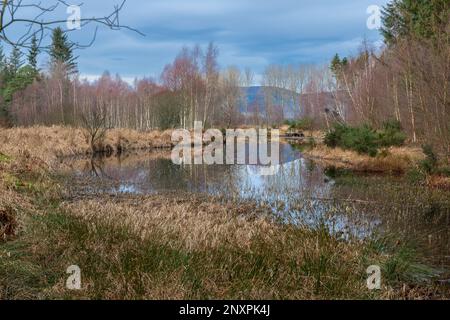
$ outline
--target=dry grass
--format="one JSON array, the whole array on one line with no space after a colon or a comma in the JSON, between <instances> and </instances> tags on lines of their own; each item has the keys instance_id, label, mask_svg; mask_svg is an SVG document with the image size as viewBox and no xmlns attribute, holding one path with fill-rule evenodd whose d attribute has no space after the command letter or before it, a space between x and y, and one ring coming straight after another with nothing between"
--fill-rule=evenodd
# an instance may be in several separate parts
<instances>
[{"instance_id":1,"label":"dry grass","mask_svg":"<svg viewBox=\"0 0 450 320\"><path fill-rule=\"evenodd\" d=\"M48 127L37 126L26 128L16 128L8 129L0 128L0 152L12 156L16 156L22 154L27 154L32 155L50 163L59 157L82 155L90 154L92 152L83 130L75 128L58 126ZM108 131L105 138L97 147L98 150L110 150L116 152L120 149L129 151L158 148L168 148L172 146L171 141L171 131L159 132L160 131L144 132L140 132L128 129L113 129Z\"/></svg>"},{"instance_id":2,"label":"dry grass","mask_svg":"<svg viewBox=\"0 0 450 320\"><path fill-rule=\"evenodd\" d=\"M260 215L261 211L254 205L238 205L232 204L224 205L209 198L177 197L166 195L160 196L111 198L107 197L93 200L82 200L63 204L63 207L77 216L88 221L96 221L100 219L103 223L115 226L124 226L143 239L148 238L148 234L156 230L165 236L160 241L167 241L176 237L184 249L188 250L217 248L226 243L239 247L248 248L253 238L259 236L269 240L275 230L270 223Z\"/></svg>"},{"instance_id":3,"label":"dry grass","mask_svg":"<svg viewBox=\"0 0 450 320\"><path fill-rule=\"evenodd\" d=\"M305 151L305 155L313 159L326 165L342 169L348 169L359 172L370 172L379 173L383 172L400 173L404 173L419 161L424 159L425 157L423 153L419 148L405 147L393 147L386 150L376 157L371 157L367 155L362 155L353 151L343 150L339 148L330 148L323 145L320 145L310 150Z\"/></svg>"},{"instance_id":4,"label":"dry grass","mask_svg":"<svg viewBox=\"0 0 450 320\"><path fill-rule=\"evenodd\" d=\"M52 199L58 196L58 191L60 187L48 177L48 168L44 162L37 158L19 153L18 157L12 157L3 155L3 161L0 160L0 240L8 240L17 235L23 225L23 220L24 216L17 213L26 212L38 215L42 212L32 204L33 195L39 192L47 198Z\"/></svg>"},{"instance_id":5,"label":"dry grass","mask_svg":"<svg viewBox=\"0 0 450 320\"><path fill-rule=\"evenodd\" d=\"M450 191L450 177L437 176L433 176L428 179L427 184L429 187L434 188L441 190L445 190Z\"/></svg>"},{"instance_id":6,"label":"dry grass","mask_svg":"<svg viewBox=\"0 0 450 320\"><path fill-rule=\"evenodd\" d=\"M181 298L190 299L305 299L370 297L371 293L365 287L365 267L361 263L365 255L361 242L346 243L332 236L325 230L312 230L279 225L269 222L262 211L253 205L246 204L222 203L210 198L188 195L157 196L145 197L127 197L83 200L63 204L64 210L88 228L81 234L74 234L68 239L58 237L57 242L67 246L64 256L75 255L77 262L87 270L84 297L90 297L95 294L108 299L177 299ZM77 248L85 248L83 253L77 252ZM110 287L106 289L106 282Z\"/></svg>"},{"instance_id":7,"label":"dry grass","mask_svg":"<svg viewBox=\"0 0 450 320\"><path fill-rule=\"evenodd\" d=\"M84 287L77 297L84 298L121 299L356 299L409 299L438 298L442 293L435 287L404 283L393 285L385 281L382 291L373 292L366 289L366 269L370 264L389 265L402 261L402 257L392 253L375 251L368 242L356 240L345 241L330 234L326 228L309 229L271 223L260 209L248 204L222 203L213 198L189 195L157 195L153 196L138 196L106 197L94 200L79 200L62 204L64 215L55 215L46 230L64 230L63 234L50 231L44 242L35 245L43 248L38 251L45 256L47 252L58 252L67 266L75 262L83 269ZM49 294L59 297L67 295L62 282L58 282Z\"/></svg>"}]
</instances>

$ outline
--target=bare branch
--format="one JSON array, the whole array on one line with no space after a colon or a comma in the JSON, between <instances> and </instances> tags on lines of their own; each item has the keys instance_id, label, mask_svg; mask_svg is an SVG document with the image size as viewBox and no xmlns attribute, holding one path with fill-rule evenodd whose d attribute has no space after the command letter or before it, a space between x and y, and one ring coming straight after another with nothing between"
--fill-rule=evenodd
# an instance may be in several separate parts
<instances>
[{"instance_id":1,"label":"bare branch","mask_svg":"<svg viewBox=\"0 0 450 320\"><path fill-rule=\"evenodd\" d=\"M39 47L43 49L49 49L42 46L43 40L53 29L67 23L67 19L46 18L47 15L54 12L60 8L70 8L69 4L63 0L55 0L51 5L44 5L39 1L31 1L34 3L26 3L22 0L1 0L0 9L0 42L2 41L16 47L30 48L31 44L31 40L34 36L38 39ZM94 42L96 38L99 26L104 26L112 30L119 30L126 29L144 36L140 31L131 27L120 23L120 13L126 4L126 0L123 0L119 5L115 5L112 12L102 17L98 17L82 18L78 20L81 27L85 27L90 24L96 24L95 30L92 37L91 41L86 44L73 43L73 48L85 48L91 46ZM12 30L13 25L17 30L17 26L23 26L24 29L23 34L14 39L10 35L8 31ZM18 16L25 11L29 12L30 17ZM66 34L74 30L65 30ZM78 6L84 6L81 2Z\"/></svg>"}]
</instances>

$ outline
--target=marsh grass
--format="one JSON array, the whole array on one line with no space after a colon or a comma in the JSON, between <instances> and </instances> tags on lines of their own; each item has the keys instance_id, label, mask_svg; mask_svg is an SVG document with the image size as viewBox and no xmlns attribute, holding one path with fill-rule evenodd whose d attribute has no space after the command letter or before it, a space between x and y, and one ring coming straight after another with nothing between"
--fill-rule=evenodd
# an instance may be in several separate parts
<instances>
[{"instance_id":1,"label":"marsh grass","mask_svg":"<svg viewBox=\"0 0 450 320\"><path fill-rule=\"evenodd\" d=\"M251 204L218 201L214 198L183 195L128 196L73 199L67 196L48 166L36 156L16 151L8 162L0 162L0 211L13 212L17 223L14 237L0 243L0 299L325 299L446 298L445 288L437 287L428 276L416 276L422 272L413 251L403 253L401 245L393 245L393 239L374 246L368 240L346 239L334 234L323 223L314 227L301 227L273 222L262 209ZM366 286L366 268L372 264L381 264L388 275L381 291L369 291ZM79 265L82 271L82 291L68 291L65 286L67 266ZM405 270L414 277L403 277Z\"/></svg>"},{"instance_id":2,"label":"marsh grass","mask_svg":"<svg viewBox=\"0 0 450 320\"><path fill-rule=\"evenodd\" d=\"M349 256L344 245L325 239L320 234L288 229L283 236L270 241L257 236L246 249L225 243L214 248L190 250L176 244L176 236L170 242L167 235L155 231L144 240L126 227L100 224L87 224L81 220L67 215L56 213L41 217L36 217L33 222L34 228L33 237L26 240L31 242L35 252L28 252L29 245L15 247L10 243L8 250L14 252L10 262L2 266L6 279L13 277L16 282L8 282L9 294L13 296L26 286L31 286L32 292L51 298L149 299L211 299L224 298L247 299L345 298L368 297L368 291L364 290L363 272L354 274L356 261ZM82 268L84 288L81 292L73 294L64 289L64 277L61 271L71 264L77 264ZM45 239L35 237L42 231L49 233ZM319 246L310 248L304 246L313 243ZM22 261L20 254L31 257ZM19 277L23 284L16 283ZM16 272L10 273L12 267Z\"/></svg>"},{"instance_id":3,"label":"marsh grass","mask_svg":"<svg viewBox=\"0 0 450 320\"><path fill-rule=\"evenodd\" d=\"M0 141L2 141L2 145L0 145L0 163L9 161L11 156L23 154L33 155L48 164L51 164L59 158L65 157L92 154L92 149L83 129L60 126L45 127L41 126L35 126L26 128L21 127L8 129L0 128ZM154 131L144 132L128 129L111 129L106 132L105 137L94 146L94 149L99 152L105 152L120 153L126 150L130 151L137 150L144 150L164 148L169 148L172 146L171 137L171 131Z\"/></svg>"},{"instance_id":4,"label":"marsh grass","mask_svg":"<svg viewBox=\"0 0 450 320\"><path fill-rule=\"evenodd\" d=\"M324 145L319 145L312 149L306 149L304 152L306 156L326 166L333 166L340 169L348 169L355 172L370 173L405 173L425 157L420 148L396 147L386 148L375 157L359 154L354 151L337 148L330 148Z\"/></svg>"},{"instance_id":5,"label":"marsh grass","mask_svg":"<svg viewBox=\"0 0 450 320\"><path fill-rule=\"evenodd\" d=\"M170 198L159 196L116 199L106 198L96 204L92 201L58 204L51 201L40 201L46 204L44 214L26 214L25 228L18 239L0 245L0 297L9 299L13 298L116 299L329 299L422 298L423 291L429 292L430 282L414 279L414 286L405 293L400 288L413 278L396 278L415 261L413 255L403 258L400 268L393 265L398 259L387 241L378 246L359 241L346 241L334 235L323 225L315 229L265 223L260 214L251 214L252 206L237 207L224 218L219 208L225 205L214 204L211 198L189 199L174 195ZM365 282L368 263L381 265L392 274L384 284L383 291L368 291ZM66 268L72 264L80 265L82 272L83 289L78 292L65 290ZM153 207L158 208L169 217L150 212L155 221L143 226L134 225L138 216ZM133 210L123 211L134 202ZM255 230L250 237L247 233L251 227ZM441 291L433 291L435 299ZM196 207L203 213L196 215ZM208 215L212 221L206 221Z\"/></svg>"}]
</instances>

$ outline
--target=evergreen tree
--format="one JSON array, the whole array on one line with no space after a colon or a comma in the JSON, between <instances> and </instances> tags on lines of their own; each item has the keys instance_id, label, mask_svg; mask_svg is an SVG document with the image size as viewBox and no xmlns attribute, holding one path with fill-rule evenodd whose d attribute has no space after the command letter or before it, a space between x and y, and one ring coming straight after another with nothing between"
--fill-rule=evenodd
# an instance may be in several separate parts
<instances>
[{"instance_id":1,"label":"evergreen tree","mask_svg":"<svg viewBox=\"0 0 450 320\"><path fill-rule=\"evenodd\" d=\"M14 78L17 73L19 70L23 65L23 54L18 47L14 47L11 53L10 57L7 62L7 76L8 80Z\"/></svg>"},{"instance_id":2,"label":"evergreen tree","mask_svg":"<svg viewBox=\"0 0 450 320\"><path fill-rule=\"evenodd\" d=\"M392 46L398 39L413 37L420 39L432 39L441 35L445 35L450 17L449 0L393 0L386 5L383 11L383 24L382 33L387 44Z\"/></svg>"},{"instance_id":3,"label":"evergreen tree","mask_svg":"<svg viewBox=\"0 0 450 320\"><path fill-rule=\"evenodd\" d=\"M68 75L71 75L77 72L76 57L73 56L73 46L68 39L67 35L62 29L58 27L53 30L52 37L52 43L51 47L50 52L51 61L53 65L64 64Z\"/></svg>"},{"instance_id":4,"label":"evergreen tree","mask_svg":"<svg viewBox=\"0 0 450 320\"><path fill-rule=\"evenodd\" d=\"M35 35L34 35L31 41L31 46L27 57L28 59L28 63L30 66L35 72L37 74L39 71L37 64L38 64L37 58L39 54L40 51L38 45L38 41Z\"/></svg>"},{"instance_id":5,"label":"evergreen tree","mask_svg":"<svg viewBox=\"0 0 450 320\"><path fill-rule=\"evenodd\" d=\"M341 60L340 56L337 53L332 60L330 68L334 75L337 79L340 78L340 75L343 70L349 63L347 58L345 57Z\"/></svg>"},{"instance_id":6,"label":"evergreen tree","mask_svg":"<svg viewBox=\"0 0 450 320\"><path fill-rule=\"evenodd\" d=\"M336 54L333 58L331 62L331 66L330 68L334 75L337 76L342 66L342 62L339 56L340 55L336 53Z\"/></svg>"},{"instance_id":7,"label":"evergreen tree","mask_svg":"<svg viewBox=\"0 0 450 320\"><path fill-rule=\"evenodd\" d=\"M343 67L346 67L348 64L348 60L345 56L342 60L342 63L341 63Z\"/></svg>"},{"instance_id":8,"label":"evergreen tree","mask_svg":"<svg viewBox=\"0 0 450 320\"><path fill-rule=\"evenodd\" d=\"M0 122L13 123L9 111L9 106L12 101L15 94L24 89L33 82L36 76L36 73L33 67L29 65L23 66L24 63L23 58L23 54L18 47L14 47L9 58L5 60L2 50L0 50L0 56L1 84L0 91L2 103L0 107Z\"/></svg>"},{"instance_id":9,"label":"evergreen tree","mask_svg":"<svg viewBox=\"0 0 450 320\"><path fill-rule=\"evenodd\" d=\"M27 65L27 66L20 68L17 72L14 77L7 82L3 91L3 98L7 106L11 102L15 93L19 91L23 90L28 87L28 85L32 84L35 78L35 73L31 66Z\"/></svg>"}]
</instances>

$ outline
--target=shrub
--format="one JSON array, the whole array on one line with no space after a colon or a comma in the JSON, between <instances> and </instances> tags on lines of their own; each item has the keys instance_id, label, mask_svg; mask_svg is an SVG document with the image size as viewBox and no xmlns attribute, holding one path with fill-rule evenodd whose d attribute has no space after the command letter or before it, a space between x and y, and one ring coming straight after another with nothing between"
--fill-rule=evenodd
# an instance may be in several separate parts
<instances>
[{"instance_id":1,"label":"shrub","mask_svg":"<svg viewBox=\"0 0 450 320\"><path fill-rule=\"evenodd\" d=\"M328 147L335 148L339 146L342 146L343 137L350 129L351 128L343 124L336 124L333 129L333 130L329 131L325 137L324 142Z\"/></svg>"},{"instance_id":2,"label":"shrub","mask_svg":"<svg viewBox=\"0 0 450 320\"><path fill-rule=\"evenodd\" d=\"M391 119L392 120L388 120L383 123L383 130L387 131L389 130L398 131L402 131L402 129L400 121Z\"/></svg>"},{"instance_id":3,"label":"shrub","mask_svg":"<svg viewBox=\"0 0 450 320\"><path fill-rule=\"evenodd\" d=\"M367 154L373 157L377 155L378 151L377 138L375 131L366 125L360 126L362 127L351 128L344 134L343 138L342 145L344 149L354 150L361 154Z\"/></svg>"},{"instance_id":4,"label":"shrub","mask_svg":"<svg viewBox=\"0 0 450 320\"><path fill-rule=\"evenodd\" d=\"M337 124L332 131L327 134L324 141L326 145L333 148L338 147L348 150L352 150L356 151L361 154L368 154L371 156L376 156L378 151L377 138L376 132L369 126L365 125L358 127L350 127L344 124Z\"/></svg>"},{"instance_id":5,"label":"shrub","mask_svg":"<svg viewBox=\"0 0 450 320\"><path fill-rule=\"evenodd\" d=\"M374 130L370 125L364 125L356 127L351 127L344 124L336 124L332 130L327 134L324 141L327 146L333 148L340 147L347 150L353 150L361 154L367 154L373 157L377 155L379 149L383 147L398 146L403 145L406 139L406 135L401 130L400 124L395 121L388 121L383 125L383 129L378 131Z\"/></svg>"},{"instance_id":6,"label":"shrub","mask_svg":"<svg viewBox=\"0 0 450 320\"><path fill-rule=\"evenodd\" d=\"M402 130L400 122L396 120L387 120L383 125L383 129L378 132L378 141L379 145L383 147L398 146L402 146L405 142L407 138L406 134Z\"/></svg>"},{"instance_id":7,"label":"shrub","mask_svg":"<svg viewBox=\"0 0 450 320\"><path fill-rule=\"evenodd\" d=\"M395 131L383 131L378 134L378 142L380 146L385 147L396 146L400 146L404 145L405 141L406 141L407 137L403 132Z\"/></svg>"}]
</instances>

